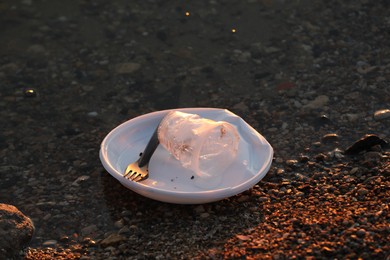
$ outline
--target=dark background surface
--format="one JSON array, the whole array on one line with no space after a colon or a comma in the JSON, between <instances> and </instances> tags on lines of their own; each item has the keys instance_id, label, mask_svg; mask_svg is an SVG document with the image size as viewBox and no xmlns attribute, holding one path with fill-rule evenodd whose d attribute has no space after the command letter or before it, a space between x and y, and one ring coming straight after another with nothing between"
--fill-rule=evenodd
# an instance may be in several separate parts
<instances>
[{"instance_id":1,"label":"dark background surface","mask_svg":"<svg viewBox=\"0 0 390 260\"><path fill-rule=\"evenodd\" d=\"M82 255L98 258L117 257L149 258L230 257L252 256L277 259L312 256L320 258L345 256L383 259L389 255L388 237L389 157L385 147L375 147L353 157L342 155L344 149L366 134L374 134L384 141L389 135L390 88L389 7L388 1L274 1L270 0L224 1L50 1L0 1L0 202L13 204L34 220L36 233L27 254L33 258L40 254L61 254L67 250L76 258ZM98 155L100 143L108 132L119 124L139 115L154 111L179 107L214 107L227 108L241 117L267 138L275 150L274 163L267 177L250 191L220 202L204 205L172 205L146 199L124 188L102 169ZM113 234L119 239L108 246L102 242Z\"/></svg>"}]
</instances>

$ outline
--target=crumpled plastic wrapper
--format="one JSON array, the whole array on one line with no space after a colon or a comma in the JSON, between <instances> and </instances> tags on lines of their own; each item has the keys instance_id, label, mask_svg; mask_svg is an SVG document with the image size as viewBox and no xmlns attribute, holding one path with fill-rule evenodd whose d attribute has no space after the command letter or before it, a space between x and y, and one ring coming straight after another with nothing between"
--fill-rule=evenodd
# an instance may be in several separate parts
<instances>
[{"instance_id":1,"label":"crumpled plastic wrapper","mask_svg":"<svg viewBox=\"0 0 390 260\"><path fill-rule=\"evenodd\" d=\"M221 180L225 171L236 157L239 143L239 135L237 129L229 123L224 121L215 121L200 117L199 115L180 112L178 111L171 111L163 118L158 129L158 137L161 145L178 160L179 160L182 166L194 172L194 181L198 186L207 187L216 186Z\"/></svg>"}]
</instances>

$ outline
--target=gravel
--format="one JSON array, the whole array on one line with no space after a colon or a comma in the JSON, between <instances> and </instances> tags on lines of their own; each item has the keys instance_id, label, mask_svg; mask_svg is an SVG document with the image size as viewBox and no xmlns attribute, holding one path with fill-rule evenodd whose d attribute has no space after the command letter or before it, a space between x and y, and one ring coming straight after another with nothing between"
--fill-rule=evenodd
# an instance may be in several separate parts
<instances>
[{"instance_id":1,"label":"gravel","mask_svg":"<svg viewBox=\"0 0 390 260\"><path fill-rule=\"evenodd\" d=\"M291 1L269 0L225 1L220 0L179 2L171 1L16 1L4 0L0 5L0 177L0 202L14 205L34 221L35 234L28 248L19 257L29 259L194 259L253 258L267 259L344 258L383 259L390 256L389 235L390 160L389 155L390 63L388 1ZM144 198L123 187L104 170L98 158L99 145L108 132L121 123L148 112L177 107L216 107L227 108L241 117L268 139L275 151L274 161L268 175L250 190L218 202L202 205L172 205Z\"/></svg>"}]
</instances>

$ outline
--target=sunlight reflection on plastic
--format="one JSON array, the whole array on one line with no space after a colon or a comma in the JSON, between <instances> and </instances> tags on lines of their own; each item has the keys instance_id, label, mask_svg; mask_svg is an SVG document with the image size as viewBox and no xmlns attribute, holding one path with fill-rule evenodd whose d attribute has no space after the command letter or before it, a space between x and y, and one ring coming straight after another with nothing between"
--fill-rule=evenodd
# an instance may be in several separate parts
<instances>
[{"instance_id":1,"label":"sunlight reflection on plastic","mask_svg":"<svg viewBox=\"0 0 390 260\"><path fill-rule=\"evenodd\" d=\"M215 121L203 118L195 114L190 114L177 111L172 111L162 121L158 130L158 135L161 145L173 155L180 162L182 166L193 171L195 175L194 181L196 185L203 187L214 187L220 183L224 173L232 161L236 158L239 141L239 135L236 128L232 125L223 121Z\"/></svg>"}]
</instances>

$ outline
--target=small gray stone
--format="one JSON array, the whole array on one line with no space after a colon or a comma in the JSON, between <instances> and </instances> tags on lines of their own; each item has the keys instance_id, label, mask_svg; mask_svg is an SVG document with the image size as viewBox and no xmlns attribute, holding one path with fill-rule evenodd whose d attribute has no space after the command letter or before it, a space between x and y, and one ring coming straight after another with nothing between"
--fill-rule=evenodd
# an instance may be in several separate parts
<instances>
[{"instance_id":1,"label":"small gray stone","mask_svg":"<svg viewBox=\"0 0 390 260\"><path fill-rule=\"evenodd\" d=\"M356 232L357 236L362 237L364 237L366 235L366 231L364 229L360 229Z\"/></svg>"},{"instance_id":2,"label":"small gray stone","mask_svg":"<svg viewBox=\"0 0 390 260\"><path fill-rule=\"evenodd\" d=\"M204 206L203 205L199 205L194 208L195 212L199 214L205 212Z\"/></svg>"},{"instance_id":3,"label":"small gray stone","mask_svg":"<svg viewBox=\"0 0 390 260\"><path fill-rule=\"evenodd\" d=\"M42 45L36 44L31 46L27 49L27 51L28 53L33 54L42 55L40 54L45 54L46 50L45 49Z\"/></svg>"},{"instance_id":4,"label":"small gray stone","mask_svg":"<svg viewBox=\"0 0 390 260\"><path fill-rule=\"evenodd\" d=\"M379 67L375 66L372 66L369 64L363 61L358 61L356 65L358 73L362 74L366 74L371 72L377 69Z\"/></svg>"},{"instance_id":5,"label":"small gray stone","mask_svg":"<svg viewBox=\"0 0 390 260\"><path fill-rule=\"evenodd\" d=\"M97 117L98 116L98 112L94 111L90 112L87 114L89 117Z\"/></svg>"},{"instance_id":6,"label":"small gray stone","mask_svg":"<svg viewBox=\"0 0 390 260\"><path fill-rule=\"evenodd\" d=\"M121 219L119 220L114 223L115 227L119 228L119 229L123 227L124 225L124 221L125 220Z\"/></svg>"},{"instance_id":7,"label":"small gray stone","mask_svg":"<svg viewBox=\"0 0 390 260\"><path fill-rule=\"evenodd\" d=\"M135 72L140 69L141 65L137 63L129 62L127 63L121 63L116 66L115 70L116 74L130 74Z\"/></svg>"},{"instance_id":8,"label":"small gray stone","mask_svg":"<svg viewBox=\"0 0 390 260\"><path fill-rule=\"evenodd\" d=\"M58 21L63 22L67 22L68 20L69 19L65 16L60 16L59 18L58 16Z\"/></svg>"},{"instance_id":9,"label":"small gray stone","mask_svg":"<svg viewBox=\"0 0 390 260\"><path fill-rule=\"evenodd\" d=\"M311 101L302 108L306 109L316 109L324 107L328 102L329 101L329 97L325 95L321 95L315 98L315 99Z\"/></svg>"},{"instance_id":10,"label":"small gray stone","mask_svg":"<svg viewBox=\"0 0 390 260\"><path fill-rule=\"evenodd\" d=\"M105 65L109 64L109 61L107 60L101 60L103 61L99 61L99 65Z\"/></svg>"},{"instance_id":11,"label":"small gray stone","mask_svg":"<svg viewBox=\"0 0 390 260\"><path fill-rule=\"evenodd\" d=\"M15 63L8 63L0 67L0 71L3 71L9 73L15 73L20 69L18 65Z\"/></svg>"},{"instance_id":12,"label":"small gray stone","mask_svg":"<svg viewBox=\"0 0 390 260\"><path fill-rule=\"evenodd\" d=\"M281 51L282 50L278 48L273 46L269 46L271 47L266 47L264 48L264 52L267 54L271 54L276 53Z\"/></svg>"},{"instance_id":13,"label":"small gray stone","mask_svg":"<svg viewBox=\"0 0 390 260\"><path fill-rule=\"evenodd\" d=\"M105 248L105 247L114 246L127 239L123 236L118 234L112 234L100 242L100 245Z\"/></svg>"},{"instance_id":14,"label":"small gray stone","mask_svg":"<svg viewBox=\"0 0 390 260\"><path fill-rule=\"evenodd\" d=\"M356 174L359 170L359 168L357 167L355 167L351 169L350 174L352 175Z\"/></svg>"},{"instance_id":15,"label":"small gray stone","mask_svg":"<svg viewBox=\"0 0 390 260\"><path fill-rule=\"evenodd\" d=\"M8 257L12 257L14 256L29 243L33 235L35 229L32 221L15 207L14 206L0 203L0 255Z\"/></svg>"},{"instance_id":16,"label":"small gray stone","mask_svg":"<svg viewBox=\"0 0 390 260\"><path fill-rule=\"evenodd\" d=\"M333 158L342 159L344 157L343 152L339 149L337 148L332 151L328 153L329 157Z\"/></svg>"},{"instance_id":17,"label":"small gray stone","mask_svg":"<svg viewBox=\"0 0 390 260\"><path fill-rule=\"evenodd\" d=\"M238 197L237 201L241 203L244 202L248 201L250 198L250 197L246 195L242 195Z\"/></svg>"},{"instance_id":18,"label":"small gray stone","mask_svg":"<svg viewBox=\"0 0 390 260\"><path fill-rule=\"evenodd\" d=\"M44 244L41 244L45 247L53 247L57 245L57 241L55 240L48 240L42 243Z\"/></svg>"},{"instance_id":19,"label":"small gray stone","mask_svg":"<svg viewBox=\"0 0 390 260\"><path fill-rule=\"evenodd\" d=\"M75 186L79 186L80 183L82 183L86 181L90 178L90 176L84 175L83 175L79 177L70 185Z\"/></svg>"},{"instance_id":20,"label":"small gray stone","mask_svg":"<svg viewBox=\"0 0 390 260\"><path fill-rule=\"evenodd\" d=\"M339 136L337 134L333 133L329 134L327 134L322 137L322 142L325 143L335 143L339 141Z\"/></svg>"},{"instance_id":21,"label":"small gray stone","mask_svg":"<svg viewBox=\"0 0 390 260\"><path fill-rule=\"evenodd\" d=\"M343 119L350 122L354 122L358 120L358 119L362 117L362 115L358 113L347 113L345 114L344 114L340 117Z\"/></svg>"},{"instance_id":22,"label":"small gray stone","mask_svg":"<svg viewBox=\"0 0 390 260\"><path fill-rule=\"evenodd\" d=\"M286 160L286 165L293 167L295 167L298 163L298 161L293 159L289 159L291 160Z\"/></svg>"},{"instance_id":23,"label":"small gray stone","mask_svg":"<svg viewBox=\"0 0 390 260\"><path fill-rule=\"evenodd\" d=\"M32 5L32 0L22 0L21 3L25 5Z\"/></svg>"},{"instance_id":24,"label":"small gray stone","mask_svg":"<svg viewBox=\"0 0 390 260\"><path fill-rule=\"evenodd\" d=\"M90 176L84 175L83 175L79 177L70 185L74 186L78 186L81 182L82 183L86 181L90 178Z\"/></svg>"},{"instance_id":25,"label":"small gray stone","mask_svg":"<svg viewBox=\"0 0 390 260\"><path fill-rule=\"evenodd\" d=\"M369 191L368 190L364 188L359 188L361 189L357 190L357 194L361 196L363 196L369 193Z\"/></svg>"},{"instance_id":26,"label":"small gray stone","mask_svg":"<svg viewBox=\"0 0 390 260\"><path fill-rule=\"evenodd\" d=\"M92 91L96 88L94 86L88 85L84 85L81 87L84 91L88 92Z\"/></svg>"},{"instance_id":27,"label":"small gray stone","mask_svg":"<svg viewBox=\"0 0 390 260\"><path fill-rule=\"evenodd\" d=\"M209 213L205 212L203 213L201 213L200 216L202 218L207 218L211 215Z\"/></svg>"},{"instance_id":28,"label":"small gray stone","mask_svg":"<svg viewBox=\"0 0 390 260\"><path fill-rule=\"evenodd\" d=\"M92 233L97 231L98 229L96 225L90 225L86 227L82 229L81 228L81 232L83 236L88 235Z\"/></svg>"},{"instance_id":29,"label":"small gray stone","mask_svg":"<svg viewBox=\"0 0 390 260\"><path fill-rule=\"evenodd\" d=\"M382 109L384 110L379 110L374 113L374 119L377 120L389 119L390 117L390 109Z\"/></svg>"},{"instance_id":30,"label":"small gray stone","mask_svg":"<svg viewBox=\"0 0 390 260\"><path fill-rule=\"evenodd\" d=\"M369 151L364 154L364 158L366 161L379 162L381 160L382 156L383 155L379 152L373 151Z\"/></svg>"},{"instance_id":31,"label":"small gray stone","mask_svg":"<svg viewBox=\"0 0 390 260\"><path fill-rule=\"evenodd\" d=\"M118 234L127 234L131 233L131 231L128 226L125 226L121 228L118 232Z\"/></svg>"},{"instance_id":32,"label":"small gray stone","mask_svg":"<svg viewBox=\"0 0 390 260\"><path fill-rule=\"evenodd\" d=\"M234 59L233 57L234 60L239 62L244 63L248 62L248 61L251 57L251 53L247 51L235 50L233 51L234 55Z\"/></svg>"}]
</instances>

